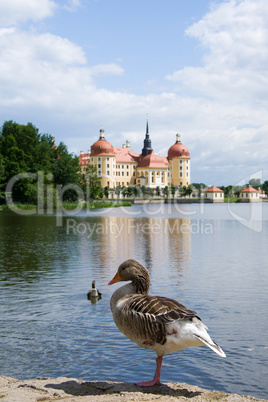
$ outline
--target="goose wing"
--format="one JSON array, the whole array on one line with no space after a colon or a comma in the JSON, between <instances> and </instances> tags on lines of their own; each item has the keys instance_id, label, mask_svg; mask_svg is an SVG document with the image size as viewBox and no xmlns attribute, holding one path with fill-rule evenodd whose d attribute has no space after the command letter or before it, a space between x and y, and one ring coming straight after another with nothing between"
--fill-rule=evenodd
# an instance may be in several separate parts
<instances>
[{"instance_id":1,"label":"goose wing","mask_svg":"<svg viewBox=\"0 0 268 402\"><path fill-rule=\"evenodd\" d=\"M196 316L196 312L189 310L184 306L175 300L160 296L138 295L134 295L129 297L123 308L129 319L129 324L133 326L137 332L139 330L140 335L150 342L156 342L162 344L166 343L166 334L167 336L166 324L172 323L176 320L191 319Z\"/></svg>"}]
</instances>

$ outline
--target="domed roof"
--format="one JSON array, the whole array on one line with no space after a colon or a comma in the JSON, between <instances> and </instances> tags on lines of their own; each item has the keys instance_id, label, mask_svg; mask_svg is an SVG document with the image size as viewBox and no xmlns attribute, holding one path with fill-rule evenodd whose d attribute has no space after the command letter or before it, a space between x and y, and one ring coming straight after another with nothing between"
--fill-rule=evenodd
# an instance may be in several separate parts
<instances>
[{"instance_id":1,"label":"domed roof","mask_svg":"<svg viewBox=\"0 0 268 402\"><path fill-rule=\"evenodd\" d=\"M176 143L169 148L168 153L168 159L181 158L190 158L190 154L188 148L184 145L181 143L179 134L177 134L176 137Z\"/></svg>"},{"instance_id":2,"label":"domed roof","mask_svg":"<svg viewBox=\"0 0 268 402\"><path fill-rule=\"evenodd\" d=\"M91 147L91 155L115 155L113 146L107 141L105 140L104 135L104 130L100 130L100 136L99 140L94 143Z\"/></svg>"}]
</instances>

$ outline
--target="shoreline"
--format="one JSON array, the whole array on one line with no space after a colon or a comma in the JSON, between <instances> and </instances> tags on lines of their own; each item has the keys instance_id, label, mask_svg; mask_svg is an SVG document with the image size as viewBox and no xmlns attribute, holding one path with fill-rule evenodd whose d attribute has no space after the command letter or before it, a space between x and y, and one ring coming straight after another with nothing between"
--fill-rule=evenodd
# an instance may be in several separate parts
<instances>
[{"instance_id":1,"label":"shoreline","mask_svg":"<svg viewBox=\"0 0 268 402\"><path fill-rule=\"evenodd\" d=\"M56 378L49 378L37 377L36 379L24 380L18 380L14 378L4 376L0 376L0 398L2 402L29 402L54 401L59 400L69 402L85 402L89 401L104 402L153 401L162 402L183 401L190 399L194 401L227 401L231 402L254 401L266 401L263 399L235 394L230 394L220 391L211 391L195 386L183 383L162 383L153 387L143 388L131 383L124 383L108 381L84 381L73 378L60 377Z\"/></svg>"}]
</instances>

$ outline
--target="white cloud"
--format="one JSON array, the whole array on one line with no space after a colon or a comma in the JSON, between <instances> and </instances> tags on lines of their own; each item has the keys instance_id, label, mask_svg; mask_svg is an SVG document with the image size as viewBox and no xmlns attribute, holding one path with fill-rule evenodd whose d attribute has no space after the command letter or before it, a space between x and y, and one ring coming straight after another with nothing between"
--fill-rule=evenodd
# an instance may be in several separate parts
<instances>
[{"instance_id":1,"label":"white cloud","mask_svg":"<svg viewBox=\"0 0 268 402\"><path fill-rule=\"evenodd\" d=\"M92 75L106 74L113 75L122 75L124 71L124 69L120 66L118 64L112 63L108 63L110 64L102 64L93 66L90 70Z\"/></svg>"},{"instance_id":2,"label":"white cloud","mask_svg":"<svg viewBox=\"0 0 268 402\"><path fill-rule=\"evenodd\" d=\"M268 99L267 89L268 85L267 67L268 63L268 2L264 0L230 0L219 4L213 3L210 11L198 22L189 27L186 32L187 35L198 40L204 51L203 66L194 67L189 66L167 75L166 78L174 83L177 91L186 91L200 101L204 125L199 115L196 120L200 122L199 131L205 130L202 135L202 141L199 145L202 151L193 163L211 168L218 166L230 171L232 166L236 174L242 174L256 165L266 167L268 141L267 136L268 119L266 114ZM207 140L207 150L203 152ZM207 110L201 106L207 104Z\"/></svg>"},{"instance_id":3,"label":"white cloud","mask_svg":"<svg viewBox=\"0 0 268 402\"><path fill-rule=\"evenodd\" d=\"M177 88L169 92L141 95L120 91L112 91L97 85L106 74L111 80L124 74L123 62L90 65L83 49L69 40L49 33L26 32L18 28L6 26L0 30L0 90L0 108L3 120L12 119L22 123L30 121L39 127L41 131L53 133L58 141L64 141L72 152L78 153L82 149L87 150L97 137L100 126L104 126L107 139L117 147L129 139L135 150L140 152L145 132L146 113L149 113L149 124L153 147L156 152L173 145L177 131L181 132L183 143L189 148L192 159L192 180L221 185L239 181L245 175L262 168L268 159L267 78L265 66L268 60L267 32L268 6L264 0L250 0L236 1L232 0L214 6L202 20L188 28L187 34L198 40L205 50L204 65L197 67L186 67L167 76ZM38 14L22 12L22 19L14 18L14 22L29 18L44 18L53 11L52 1L40 1L42 13ZM28 0L24 0L25 5L32 3Z\"/></svg>"},{"instance_id":4,"label":"white cloud","mask_svg":"<svg viewBox=\"0 0 268 402\"><path fill-rule=\"evenodd\" d=\"M213 8L204 18L187 29L186 34L199 40L205 51L204 67L188 67L170 74L166 78L205 96L230 102L248 102L254 98L259 100L266 99L266 90L268 82L267 72L268 56L268 2L264 0L231 0Z\"/></svg>"},{"instance_id":5,"label":"white cloud","mask_svg":"<svg viewBox=\"0 0 268 402\"><path fill-rule=\"evenodd\" d=\"M82 4L80 0L67 0L66 4L62 7L68 11L72 12L76 10L81 7L82 7Z\"/></svg>"},{"instance_id":6,"label":"white cloud","mask_svg":"<svg viewBox=\"0 0 268 402\"><path fill-rule=\"evenodd\" d=\"M3 56L0 58L0 76L5 78L0 80L0 91L6 95L0 101L1 106L8 104L18 104L22 103L31 105L31 103L59 108L74 99L78 108L87 96L91 99L94 91L96 92L95 97L98 98L98 92L92 80L92 75L103 74L122 74L123 70L121 67L115 64L100 65L88 67L86 58L83 49L68 40L48 33L44 34L29 33L19 31L14 28L5 28L0 31L0 51Z\"/></svg>"},{"instance_id":7,"label":"white cloud","mask_svg":"<svg viewBox=\"0 0 268 402\"><path fill-rule=\"evenodd\" d=\"M56 7L56 3L52 0L5 0L0 2L0 26L8 26L15 25L20 22L24 22L28 20L38 21L43 19L52 15Z\"/></svg>"}]
</instances>

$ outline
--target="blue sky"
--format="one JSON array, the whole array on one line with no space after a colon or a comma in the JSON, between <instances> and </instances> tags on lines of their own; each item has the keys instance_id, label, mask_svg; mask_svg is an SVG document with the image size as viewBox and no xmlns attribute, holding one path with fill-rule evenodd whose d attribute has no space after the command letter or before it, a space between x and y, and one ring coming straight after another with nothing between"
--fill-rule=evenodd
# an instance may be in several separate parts
<instances>
[{"instance_id":1,"label":"blue sky","mask_svg":"<svg viewBox=\"0 0 268 402\"><path fill-rule=\"evenodd\" d=\"M98 136L99 128L103 126L107 140L115 146L121 146L128 138L135 152L140 152L145 134L146 116L148 112L150 134L154 151L166 156L168 148L175 142L176 133L180 132L182 141L189 149L191 154L191 181L217 185L242 184L254 176L268 181L267 161L268 157L267 71L268 55L268 0L167 0L138 0L134 1L116 0L0 0L0 124L10 119L22 124L31 122L43 133L54 134L57 143L63 141L70 151L78 155L81 150L87 151Z\"/></svg>"}]
</instances>

